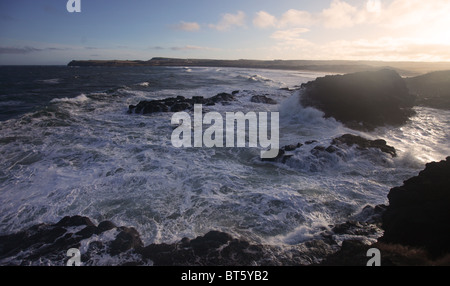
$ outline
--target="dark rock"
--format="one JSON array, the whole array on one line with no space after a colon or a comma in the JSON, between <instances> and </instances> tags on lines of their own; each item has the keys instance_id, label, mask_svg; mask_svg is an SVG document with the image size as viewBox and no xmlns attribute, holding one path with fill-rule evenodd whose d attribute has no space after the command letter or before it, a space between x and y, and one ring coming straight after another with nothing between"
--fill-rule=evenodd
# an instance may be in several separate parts
<instances>
[{"instance_id":1,"label":"dark rock","mask_svg":"<svg viewBox=\"0 0 450 286\"><path fill-rule=\"evenodd\" d=\"M95 233L99 234L106 231L110 230L117 227L116 226L116 225L110 221L102 221L97 227L97 232Z\"/></svg>"},{"instance_id":2,"label":"dark rock","mask_svg":"<svg viewBox=\"0 0 450 286\"><path fill-rule=\"evenodd\" d=\"M411 93L417 95L416 105L418 105L430 107L440 109L450 109L450 71L438 71L415 77L405 79L408 87Z\"/></svg>"},{"instance_id":3,"label":"dark rock","mask_svg":"<svg viewBox=\"0 0 450 286\"><path fill-rule=\"evenodd\" d=\"M225 93L219 93L221 94L217 94L217 95L207 99L209 103L210 102L216 103L221 102L226 102L233 101L235 100L235 96L231 94Z\"/></svg>"},{"instance_id":4,"label":"dark rock","mask_svg":"<svg viewBox=\"0 0 450 286\"><path fill-rule=\"evenodd\" d=\"M204 102L204 97L202 96L193 96L192 99L193 104L203 104Z\"/></svg>"},{"instance_id":5,"label":"dark rock","mask_svg":"<svg viewBox=\"0 0 450 286\"><path fill-rule=\"evenodd\" d=\"M277 102L271 98L268 97L264 95L256 95L251 98L251 102L258 103L270 104L274 105L278 103Z\"/></svg>"},{"instance_id":6,"label":"dark rock","mask_svg":"<svg viewBox=\"0 0 450 286\"><path fill-rule=\"evenodd\" d=\"M128 114L131 114L132 112L136 107L135 105L129 105Z\"/></svg>"},{"instance_id":7,"label":"dark rock","mask_svg":"<svg viewBox=\"0 0 450 286\"><path fill-rule=\"evenodd\" d=\"M286 151L293 151L303 146L303 144L299 143L296 145L290 145L284 146L283 150L284 149Z\"/></svg>"},{"instance_id":8,"label":"dark rock","mask_svg":"<svg viewBox=\"0 0 450 286\"><path fill-rule=\"evenodd\" d=\"M385 231L383 236L380 240L381 242L399 244L409 246L422 248L428 251L434 257L440 257L450 253L450 187L450 157L447 157L445 161L429 163L424 170L420 172L418 176L412 178L405 181L403 186L392 188L388 194L389 205L383 216L383 222L382 226Z\"/></svg>"},{"instance_id":9,"label":"dark rock","mask_svg":"<svg viewBox=\"0 0 450 286\"><path fill-rule=\"evenodd\" d=\"M171 106L170 111L173 112L178 112L186 110L191 108L193 106L190 103L186 102L178 102Z\"/></svg>"},{"instance_id":10,"label":"dark rock","mask_svg":"<svg viewBox=\"0 0 450 286\"><path fill-rule=\"evenodd\" d=\"M380 71L360 72L351 74L326 76L307 83L302 85L303 93L301 99L301 104L306 107L314 107L324 112L326 117L332 117L350 127L356 129L371 130L379 126L390 125L400 125L405 123L414 112L411 108L413 106L415 97L410 94L405 82L395 71L385 69Z\"/></svg>"},{"instance_id":11,"label":"dark rock","mask_svg":"<svg viewBox=\"0 0 450 286\"><path fill-rule=\"evenodd\" d=\"M176 265L176 262L179 258L180 252L186 252L182 250L179 250L177 255L177 246L174 244L166 244L152 244L147 246L138 252L146 259L150 259L153 263L154 266L169 266Z\"/></svg>"},{"instance_id":12,"label":"dark rock","mask_svg":"<svg viewBox=\"0 0 450 286\"><path fill-rule=\"evenodd\" d=\"M239 93L241 91L238 90L236 90L232 92L232 95L235 95Z\"/></svg>"},{"instance_id":13,"label":"dark rock","mask_svg":"<svg viewBox=\"0 0 450 286\"><path fill-rule=\"evenodd\" d=\"M257 245L252 245L246 241L233 238L229 234L217 231L211 231L206 234L191 240L187 238L183 238L179 243L173 244L153 244L139 250L143 257L152 261L154 266L193 265L213 265L217 266L234 265L251 265L252 262L260 260L265 254L263 246Z\"/></svg>"},{"instance_id":14,"label":"dark rock","mask_svg":"<svg viewBox=\"0 0 450 286\"><path fill-rule=\"evenodd\" d=\"M26 230L18 233L0 237L0 258L16 255L20 253L27 255L21 259L28 260L34 260L43 258L46 256L58 255L62 250L66 250L70 248L79 246L79 241L92 235L95 231L95 226L89 218L80 216L66 216L57 223L53 225L45 224L41 224L33 226ZM76 226L86 226L83 230L79 231L75 237L68 229ZM31 249L33 251L26 251Z\"/></svg>"},{"instance_id":15,"label":"dark rock","mask_svg":"<svg viewBox=\"0 0 450 286\"><path fill-rule=\"evenodd\" d=\"M322 146L318 145L320 146L316 146L312 149L311 149L310 153L311 151L311 154L318 156L319 155L326 150L326 147Z\"/></svg>"},{"instance_id":16,"label":"dark rock","mask_svg":"<svg viewBox=\"0 0 450 286\"><path fill-rule=\"evenodd\" d=\"M336 146L340 146L344 144L351 147L356 144L358 149L363 150L370 148L379 148L382 152L390 154L392 157L396 157L396 151L394 147L387 145L386 141L381 139L373 140L369 140L362 137L350 134L346 134L334 139L331 144Z\"/></svg>"},{"instance_id":17,"label":"dark rock","mask_svg":"<svg viewBox=\"0 0 450 286\"><path fill-rule=\"evenodd\" d=\"M226 93L221 93L209 98L205 98L202 96L194 96L190 99L186 99L186 98L182 96L178 96L175 98L168 98L160 100L144 101L139 102L137 105L130 105L129 108L128 113L132 113L133 111L138 114L146 114L162 112L178 112L192 109L193 104L203 104L207 106L211 106L217 103L221 102L223 104L235 100L234 95Z\"/></svg>"},{"instance_id":18,"label":"dark rock","mask_svg":"<svg viewBox=\"0 0 450 286\"><path fill-rule=\"evenodd\" d=\"M339 150L339 149L332 145L331 145L324 150L329 153L334 153Z\"/></svg>"},{"instance_id":19,"label":"dark rock","mask_svg":"<svg viewBox=\"0 0 450 286\"><path fill-rule=\"evenodd\" d=\"M317 142L316 140L308 140L310 141L307 141L306 140L305 145L310 145L314 143L318 143Z\"/></svg>"},{"instance_id":20,"label":"dark rock","mask_svg":"<svg viewBox=\"0 0 450 286\"><path fill-rule=\"evenodd\" d=\"M198 237L190 241L190 245L194 251L196 255L203 256L201 255L205 255L212 249L216 249L222 245L226 244L226 243L232 239L232 238L229 234L221 232L215 231L211 231L206 234L202 237Z\"/></svg>"},{"instance_id":21,"label":"dark rock","mask_svg":"<svg viewBox=\"0 0 450 286\"><path fill-rule=\"evenodd\" d=\"M80 226L84 225L89 226L95 226L89 218L87 217L80 216L76 215L77 216L67 216L60 220L56 225L57 226L65 227L76 226Z\"/></svg>"},{"instance_id":22,"label":"dark rock","mask_svg":"<svg viewBox=\"0 0 450 286\"><path fill-rule=\"evenodd\" d=\"M132 227L121 227L121 232L117 236L114 241L113 240L111 244L109 250L112 255L116 255L123 252L127 251L131 249L139 249L143 247L143 243L140 238L140 236L136 229Z\"/></svg>"},{"instance_id":23,"label":"dark rock","mask_svg":"<svg viewBox=\"0 0 450 286\"><path fill-rule=\"evenodd\" d=\"M92 235L97 233L97 227L93 226L88 226L76 233L75 234L82 237L83 238L87 238L92 236Z\"/></svg>"},{"instance_id":24,"label":"dark rock","mask_svg":"<svg viewBox=\"0 0 450 286\"><path fill-rule=\"evenodd\" d=\"M360 213L355 216L359 221L363 221L368 223L378 225L376 226L381 226L382 220L382 216L388 207L385 205L378 205L374 206L368 205L362 209Z\"/></svg>"},{"instance_id":25,"label":"dark rock","mask_svg":"<svg viewBox=\"0 0 450 286\"><path fill-rule=\"evenodd\" d=\"M323 261L319 265L326 266L366 266L367 262L370 259L366 256L367 250L371 247L358 240L344 240L341 249L336 253L329 256Z\"/></svg>"},{"instance_id":26,"label":"dark rock","mask_svg":"<svg viewBox=\"0 0 450 286\"><path fill-rule=\"evenodd\" d=\"M370 223L363 222L357 221L347 221L347 222L340 224L337 225L332 228L332 231L337 234L344 234L360 236L368 236L376 234L378 232L378 228L374 225Z\"/></svg>"},{"instance_id":27,"label":"dark rock","mask_svg":"<svg viewBox=\"0 0 450 286\"><path fill-rule=\"evenodd\" d=\"M142 110L143 114L146 114L160 112L167 112L169 111L169 107L165 104L161 102L155 101L147 102Z\"/></svg>"}]
</instances>

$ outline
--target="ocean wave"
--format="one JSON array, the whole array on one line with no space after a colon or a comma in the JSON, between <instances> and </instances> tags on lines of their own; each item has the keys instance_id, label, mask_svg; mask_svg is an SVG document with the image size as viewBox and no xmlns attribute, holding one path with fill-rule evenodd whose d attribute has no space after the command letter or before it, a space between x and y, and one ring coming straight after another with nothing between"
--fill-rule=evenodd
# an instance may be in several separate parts
<instances>
[{"instance_id":1,"label":"ocean wave","mask_svg":"<svg viewBox=\"0 0 450 286\"><path fill-rule=\"evenodd\" d=\"M59 84L61 80L60 78L53 78L53 79L37 80L37 82L45 84L49 84L53 85L55 84Z\"/></svg>"},{"instance_id":2,"label":"ocean wave","mask_svg":"<svg viewBox=\"0 0 450 286\"><path fill-rule=\"evenodd\" d=\"M11 100L9 101L0 101L0 106L9 107L15 106L19 106L25 103L23 101L19 101Z\"/></svg>"},{"instance_id":3,"label":"ocean wave","mask_svg":"<svg viewBox=\"0 0 450 286\"><path fill-rule=\"evenodd\" d=\"M81 94L76 97L72 98L66 98L68 97L62 98L56 98L51 100L50 103L59 103L63 102L68 103L82 103L88 101L89 99L85 94Z\"/></svg>"},{"instance_id":4,"label":"ocean wave","mask_svg":"<svg viewBox=\"0 0 450 286\"><path fill-rule=\"evenodd\" d=\"M143 87L148 87L150 83L148 82L140 82L142 83L138 83L137 85Z\"/></svg>"}]
</instances>

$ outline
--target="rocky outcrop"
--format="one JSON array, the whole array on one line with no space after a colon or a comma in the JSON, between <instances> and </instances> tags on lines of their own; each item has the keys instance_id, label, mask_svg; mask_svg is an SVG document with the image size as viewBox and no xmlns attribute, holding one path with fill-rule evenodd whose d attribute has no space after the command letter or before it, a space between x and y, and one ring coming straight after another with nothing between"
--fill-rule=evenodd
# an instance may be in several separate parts
<instances>
[{"instance_id":1,"label":"rocky outcrop","mask_svg":"<svg viewBox=\"0 0 450 286\"><path fill-rule=\"evenodd\" d=\"M306 107L314 107L324 112L326 117L332 117L349 127L354 129L371 130L379 126L390 125L400 125L405 123L414 112L411 108L414 103L414 96L411 95L404 81L395 71L389 70L381 70L377 71L361 72L343 75L337 75L322 77L302 85L302 95L300 99L302 105Z\"/></svg>"},{"instance_id":2,"label":"rocky outcrop","mask_svg":"<svg viewBox=\"0 0 450 286\"><path fill-rule=\"evenodd\" d=\"M202 104L207 106L211 106L219 103L226 104L230 102L235 100L235 95L226 93L221 93L209 98L205 98L202 96L195 96L190 99L186 98L182 96L178 96L175 98L168 98L160 100L142 101L135 105L130 105L129 108L128 113L133 113L133 111L138 114L147 114L161 112L178 112L192 109L195 104Z\"/></svg>"},{"instance_id":3,"label":"rocky outcrop","mask_svg":"<svg viewBox=\"0 0 450 286\"><path fill-rule=\"evenodd\" d=\"M406 77L405 81L411 93L417 95L416 105L418 105L441 109L450 109L450 71L438 71L415 77L407 78Z\"/></svg>"},{"instance_id":4,"label":"rocky outcrop","mask_svg":"<svg viewBox=\"0 0 450 286\"><path fill-rule=\"evenodd\" d=\"M356 146L357 149L362 150L366 150L369 148L374 148L378 149L383 152L389 154L393 157L397 156L395 148L386 144L388 143L384 139L369 140L360 136L350 134L346 134L332 140L331 146L339 147L344 145L349 146Z\"/></svg>"},{"instance_id":5,"label":"rocky outcrop","mask_svg":"<svg viewBox=\"0 0 450 286\"><path fill-rule=\"evenodd\" d=\"M261 103L274 105L278 102L273 99L264 95L256 95L251 97L251 102L257 103Z\"/></svg>"},{"instance_id":6,"label":"rocky outcrop","mask_svg":"<svg viewBox=\"0 0 450 286\"><path fill-rule=\"evenodd\" d=\"M67 250L81 247L83 240L88 239L92 240L86 253L81 257L82 261L87 261L94 255L117 255L125 253L129 251L137 251L144 248L138 232L133 227L118 227L113 223L109 221L103 221L97 227L88 217L78 216L67 216L55 224L39 224L18 233L2 236L0 236L0 260L3 265L39 265L42 263L49 262L53 265L63 265L69 259L66 255ZM103 233L112 231L114 240L108 240L101 237ZM145 261L132 261L138 264L143 264Z\"/></svg>"},{"instance_id":7,"label":"rocky outcrop","mask_svg":"<svg viewBox=\"0 0 450 286\"><path fill-rule=\"evenodd\" d=\"M355 146L360 151L366 151L370 149L377 149L384 153L391 155L392 158L397 156L395 148L391 146L387 145L386 141L382 139L371 140L364 138L360 136L349 134L345 134L341 136L333 139L331 143L328 147L318 145L311 149L311 153L316 156L320 156L324 152L337 155L343 157L345 153L344 150L350 147ZM304 143L305 144L299 143L285 146L280 149L278 154L275 158L263 159L261 160L266 161L280 162L284 163L294 155L288 152L294 151L304 145L310 145L318 142L315 140L311 140Z\"/></svg>"},{"instance_id":8,"label":"rocky outcrop","mask_svg":"<svg viewBox=\"0 0 450 286\"><path fill-rule=\"evenodd\" d=\"M254 262L263 260L266 254L263 245L252 245L246 241L233 238L230 234L217 231L211 231L206 234L191 240L187 238L182 239L179 243L171 244L152 244L142 249L141 253L143 257L152 260L155 266L192 265L220 265L224 266L229 265L252 265Z\"/></svg>"},{"instance_id":9,"label":"rocky outcrop","mask_svg":"<svg viewBox=\"0 0 450 286\"><path fill-rule=\"evenodd\" d=\"M429 163L423 171L417 176L405 181L403 186L392 188L388 194L389 206L383 217L383 228L385 231L383 237L379 240L382 242L399 244L423 249L427 251L434 257L440 257L450 253L450 160L448 156L445 161Z\"/></svg>"},{"instance_id":10,"label":"rocky outcrop","mask_svg":"<svg viewBox=\"0 0 450 286\"><path fill-rule=\"evenodd\" d=\"M376 243L369 244L353 240L344 241L340 250L327 257L320 265L332 266L337 265L343 266L347 265L358 266L365 266L368 260L367 251L371 248L377 248L381 252L381 266L412 266L419 265L423 266L444 265L450 265L450 228L449 224L450 218L450 156L445 161L429 163L419 175L405 181L403 186L391 188L388 196L389 205L383 208L378 217L381 218L381 228L385 231ZM337 226L333 230L337 233L344 231L348 233L355 233L354 227L362 224L358 223L348 222ZM356 233L361 231L356 227Z\"/></svg>"},{"instance_id":11,"label":"rocky outcrop","mask_svg":"<svg viewBox=\"0 0 450 286\"><path fill-rule=\"evenodd\" d=\"M178 242L170 244L156 244L144 245L137 230L132 227L117 226L109 221L102 222L96 226L88 217L74 216L64 218L56 224L40 224L14 234L0 236L0 265L65 265L68 260L67 251L72 248L80 249L81 255L81 262L83 266L102 265L124 265L129 266L142 265L165 266L239 266L260 265L269 266L292 265L305 265L312 261L317 261L336 250L336 243L326 243L321 240L309 241L303 244L284 248L268 245L252 244L245 240L236 238L226 233L214 230L192 239L184 238Z\"/></svg>"}]
</instances>

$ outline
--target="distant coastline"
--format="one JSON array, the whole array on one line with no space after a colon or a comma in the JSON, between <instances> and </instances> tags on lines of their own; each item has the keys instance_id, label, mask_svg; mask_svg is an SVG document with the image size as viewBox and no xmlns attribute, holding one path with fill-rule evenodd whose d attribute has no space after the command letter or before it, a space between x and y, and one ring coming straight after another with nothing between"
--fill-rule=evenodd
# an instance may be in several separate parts
<instances>
[{"instance_id":1,"label":"distant coastline","mask_svg":"<svg viewBox=\"0 0 450 286\"><path fill-rule=\"evenodd\" d=\"M403 76L415 76L433 71L450 70L450 62L395 62L373 61L357 61L335 60L270 60L266 61L262 60L226 60L204 59L192 59L170 58L156 57L147 61L137 60L73 60L67 65L80 67L91 66L109 66L113 67L124 66L166 66L207 67L223 67L246 68L268 69L289 70L298 70L324 72L339 73L345 73L375 70L386 68L393 69Z\"/></svg>"}]
</instances>

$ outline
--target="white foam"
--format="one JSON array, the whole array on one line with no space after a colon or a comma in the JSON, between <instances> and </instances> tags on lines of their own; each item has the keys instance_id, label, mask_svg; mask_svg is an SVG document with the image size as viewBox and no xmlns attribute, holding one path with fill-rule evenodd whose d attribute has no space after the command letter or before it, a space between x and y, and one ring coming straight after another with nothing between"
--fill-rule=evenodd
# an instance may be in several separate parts
<instances>
[{"instance_id":1,"label":"white foam","mask_svg":"<svg viewBox=\"0 0 450 286\"><path fill-rule=\"evenodd\" d=\"M150 83L148 82L142 82L137 85L144 87L148 87Z\"/></svg>"},{"instance_id":2,"label":"white foam","mask_svg":"<svg viewBox=\"0 0 450 286\"><path fill-rule=\"evenodd\" d=\"M71 103L82 103L89 100L89 99L85 94L81 94L76 97L72 98L66 98L68 97L62 98L56 98L51 100L50 103L58 103L62 102Z\"/></svg>"},{"instance_id":3,"label":"white foam","mask_svg":"<svg viewBox=\"0 0 450 286\"><path fill-rule=\"evenodd\" d=\"M38 82L46 84L52 84L50 85L59 84L61 80L62 79L56 78L52 79L48 79L42 80L38 80Z\"/></svg>"}]
</instances>

